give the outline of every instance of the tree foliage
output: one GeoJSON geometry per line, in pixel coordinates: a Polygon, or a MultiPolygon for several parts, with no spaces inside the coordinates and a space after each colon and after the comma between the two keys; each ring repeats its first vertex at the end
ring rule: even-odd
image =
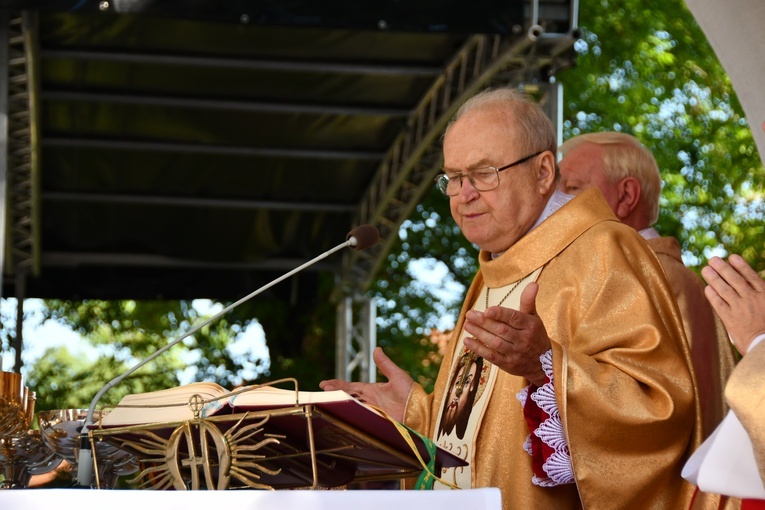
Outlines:
{"type": "Polygon", "coordinates": [[[438,347],[445,339],[440,331],[453,326],[463,296],[477,268],[477,249],[463,237],[450,215],[448,199],[433,188],[411,217],[402,227],[399,238],[388,255],[386,266],[376,280],[373,291],[378,307],[378,343],[391,358],[412,374],[413,378],[429,389],[434,384],[441,358],[438,347]],[[429,285],[425,283],[433,273],[435,282],[429,285]]]}
{"type": "Polygon", "coordinates": [[[558,78],[566,87],[564,137],[592,131],[611,130],[628,132],[641,140],[655,154],[664,181],[658,230],[681,240],[686,264],[699,269],[710,256],[740,252],[759,269],[765,268],[765,241],[763,227],[765,173],[749,128],[730,82],[701,30],[681,0],[583,0],[581,7],[582,38],[577,44],[577,66],[560,74],[558,78]]]}
{"type": "MultiPolygon", "coordinates": [[[[305,303],[311,312],[296,316],[293,307],[279,300],[266,300],[246,303],[221,316],[129,376],[103,396],[102,404],[116,404],[124,394],[158,390],[178,385],[181,380],[214,381],[227,388],[291,377],[299,380],[301,388],[316,390],[319,381],[333,375],[334,312],[329,301],[332,277],[323,276],[318,297],[305,303]],[[266,354],[233,348],[246,328],[260,322],[271,340],[266,354]]],[[[204,315],[189,301],[73,301],[47,300],[43,319],[60,322],[81,335],[98,355],[95,359],[75,355],[66,348],[49,349],[27,374],[27,385],[38,392],[37,410],[86,407],[103,385],[169,343],[177,340],[222,311],[230,303],[220,304],[204,315]]]]}
{"type": "MultiPolygon", "coordinates": [[[[196,317],[196,311],[186,302],[124,301],[103,301],[93,300],[78,302],[50,300],[44,312],[45,319],[58,321],[70,327],[88,341],[98,355],[95,360],[84,357],[74,358],[67,348],[49,349],[28,375],[28,385],[38,390],[38,409],[54,408],[66,402],[72,407],[85,407],[105,383],[153,353],[168,342],[167,337],[174,331],[185,326],[196,317]]],[[[185,366],[180,348],[175,348],[128,377],[117,387],[104,395],[103,404],[114,404],[125,394],[175,386],[178,382],[178,374],[185,366]]],[[[221,325],[222,329],[204,331],[200,334],[213,344],[225,342],[221,337],[230,335],[229,328],[221,325]]],[[[230,362],[226,368],[226,377],[210,377],[210,380],[221,380],[231,376],[235,364],[230,362]]],[[[190,351],[194,349],[194,339],[185,344],[190,351]]],[[[199,361],[198,366],[204,367],[204,361],[199,361]]],[[[194,355],[187,351],[186,356],[194,355]]]]}

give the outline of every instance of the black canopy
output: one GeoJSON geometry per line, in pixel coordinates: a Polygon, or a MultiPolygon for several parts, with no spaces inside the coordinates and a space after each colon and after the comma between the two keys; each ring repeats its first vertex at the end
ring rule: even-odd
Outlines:
{"type": "Polygon", "coordinates": [[[238,298],[342,241],[353,226],[370,222],[380,230],[383,241],[366,252],[349,252],[326,259],[311,269],[335,272],[342,292],[364,292],[400,227],[430,186],[439,166],[438,138],[448,117],[473,91],[495,82],[545,85],[559,68],[569,65],[575,32],[576,1],[337,0],[305,1],[0,0],[2,23],[8,26],[9,131],[3,296],[70,298],[238,298]]]}

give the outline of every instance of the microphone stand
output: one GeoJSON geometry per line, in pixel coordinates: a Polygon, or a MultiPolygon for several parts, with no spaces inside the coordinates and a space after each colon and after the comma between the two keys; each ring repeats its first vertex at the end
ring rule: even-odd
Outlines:
{"type": "MultiPolygon", "coordinates": [[[[80,449],[78,457],[78,464],[77,481],[79,486],[90,486],[93,473],[93,460],[90,441],[88,435],[88,428],[94,423],[93,418],[96,406],[104,394],[110,389],[121,382],[127,377],[186,338],[203,328],[241,304],[313,264],[346,247],[363,248],[352,230],[346,241],[325,252],[256,290],[235,302],[167,344],[133,366],[125,372],[111,380],[99,390],[91,402],[81,432],[80,449]]],[[[362,238],[361,243],[366,244],[366,240],[362,238]]]]}

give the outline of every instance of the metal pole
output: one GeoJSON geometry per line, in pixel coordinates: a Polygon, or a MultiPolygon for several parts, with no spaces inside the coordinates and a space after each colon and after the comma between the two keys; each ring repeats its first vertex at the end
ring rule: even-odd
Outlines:
{"type": "Polygon", "coordinates": [[[8,163],[8,79],[9,53],[9,15],[7,11],[0,9],[0,295],[2,295],[3,277],[5,269],[6,237],[6,229],[8,201],[7,193],[8,163]]]}
{"type": "Polygon", "coordinates": [[[364,352],[362,352],[362,374],[365,382],[376,383],[376,367],[373,360],[373,353],[376,347],[376,304],[372,298],[366,298],[363,303],[364,311],[362,315],[362,327],[360,343],[364,352]]]}
{"type": "Polygon", "coordinates": [[[563,141],[563,86],[553,77],[546,87],[546,100],[544,106],[545,112],[552,122],[556,133],[556,138],[560,145],[563,141]]]}
{"type": "Polygon", "coordinates": [[[349,354],[350,338],[352,334],[352,303],[351,298],[346,296],[339,301],[337,306],[336,325],[335,367],[335,378],[343,380],[350,380],[350,374],[348,369],[349,361],[349,354]]]}
{"type": "MultiPolygon", "coordinates": [[[[9,63],[10,51],[9,47],[10,35],[10,17],[8,11],[0,10],[0,296],[2,295],[3,281],[4,276],[7,245],[7,223],[9,219],[8,183],[9,127],[9,63]]],[[[15,358],[14,371],[20,372],[21,366],[21,344],[23,320],[23,299],[17,299],[17,313],[15,338],[13,344],[15,351],[15,358]]]]}
{"type": "Polygon", "coordinates": [[[25,296],[26,274],[24,270],[16,273],[15,283],[17,302],[16,327],[16,333],[14,341],[15,358],[14,371],[20,373],[23,363],[22,359],[23,341],[24,304],[25,296]]]}

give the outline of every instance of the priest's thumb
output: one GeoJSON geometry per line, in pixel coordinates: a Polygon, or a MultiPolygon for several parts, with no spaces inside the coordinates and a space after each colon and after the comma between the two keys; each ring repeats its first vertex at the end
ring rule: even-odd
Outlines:
{"type": "Polygon", "coordinates": [[[536,306],[536,298],[539,288],[538,284],[535,281],[527,285],[521,296],[519,311],[529,315],[537,315],[536,306]]]}

